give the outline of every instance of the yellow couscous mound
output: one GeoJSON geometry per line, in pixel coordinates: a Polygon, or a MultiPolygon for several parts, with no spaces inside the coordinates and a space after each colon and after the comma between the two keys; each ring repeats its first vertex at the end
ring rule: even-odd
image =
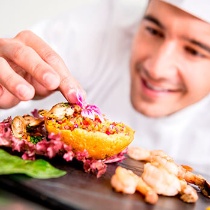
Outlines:
{"type": "MultiPolygon", "coordinates": [[[[60,134],[62,141],[69,145],[76,151],[82,151],[86,150],[90,157],[97,159],[104,159],[115,155],[119,153],[125,149],[132,141],[134,137],[134,131],[128,126],[122,123],[112,122],[106,119],[102,121],[97,115],[92,119],[86,116],[81,116],[82,109],[79,105],[73,104],[63,103],[64,108],[63,111],[68,110],[68,114],[63,114],[59,113],[59,117],[55,116],[52,110],[48,112],[45,117],[45,123],[46,129],[49,133],[60,134]]],[[[62,104],[61,104],[57,107],[60,107],[62,104]]],[[[55,107],[52,108],[55,110],[55,107]]]]}

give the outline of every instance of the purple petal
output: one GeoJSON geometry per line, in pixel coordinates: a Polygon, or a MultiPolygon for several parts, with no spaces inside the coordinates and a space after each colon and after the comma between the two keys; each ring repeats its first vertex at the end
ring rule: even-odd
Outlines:
{"type": "Polygon", "coordinates": [[[95,105],[88,105],[83,99],[80,93],[79,92],[78,90],[76,93],[77,101],[78,99],[77,105],[79,105],[82,109],[81,115],[84,117],[87,117],[93,120],[95,119],[95,115],[99,117],[100,121],[103,122],[104,120],[104,119],[99,108],[95,105]]]}
{"type": "Polygon", "coordinates": [[[87,117],[93,120],[95,119],[95,114],[89,110],[83,109],[83,112],[82,110],[81,114],[83,117],[87,117]]]}
{"type": "Polygon", "coordinates": [[[77,101],[77,103],[80,107],[84,107],[86,104],[86,102],[84,101],[82,96],[78,90],[77,89],[76,95],[78,103],[77,101]]]}

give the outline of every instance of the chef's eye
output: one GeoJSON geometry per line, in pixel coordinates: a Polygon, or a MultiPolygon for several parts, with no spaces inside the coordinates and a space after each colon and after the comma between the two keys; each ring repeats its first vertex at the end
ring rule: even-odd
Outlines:
{"type": "Polygon", "coordinates": [[[156,29],[152,27],[148,26],[147,25],[146,29],[150,34],[156,36],[163,37],[163,33],[156,29]]]}
{"type": "Polygon", "coordinates": [[[187,52],[188,53],[193,56],[198,57],[205,57],[205,55],[201,53],[197,50],[191,47],[185,47],[185,49],[187,52]]]}

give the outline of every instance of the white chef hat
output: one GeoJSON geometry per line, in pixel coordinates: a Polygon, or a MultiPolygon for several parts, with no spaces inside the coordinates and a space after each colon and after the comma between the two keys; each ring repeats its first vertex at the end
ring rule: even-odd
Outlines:
{"type": "Polygon", "coordinates": [[[210,3],[209,5],[208,0],[161,0],[163,1],[171,4],[189,13],[194,16],[198,17],[198,18],[203,20],[209,23],[210,23],[210,3]]]}

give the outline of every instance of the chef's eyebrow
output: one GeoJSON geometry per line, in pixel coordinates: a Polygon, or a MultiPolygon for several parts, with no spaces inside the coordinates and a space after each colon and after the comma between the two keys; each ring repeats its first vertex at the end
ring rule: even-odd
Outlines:
{"type": "Polygon", "coordinates": [[[158,19],[153,16],[148,14],[149,15],[145,15],[143,18],[143,20],[145,20],[149,21],[153,23],[159,27],[163,29],[164,29],[164,27],[158,19]]]}
{"type": "Polygon", "coordinates": [[[201,48],[209,53],[210,53],[210,46],[206,45],[206,44],[201,42],[194,39],[184,38],[185,40],[192,44],[197,46],[201,48]]]}
{"type": "MultiPolygon", "coordinates": [[[[200,48],[201,48],[209,53],[210,53],[210,46],[206,45],[206,44],[194,39],[189,38],[185,37],[183,37],[183,39],[196,46],[200,48]]],[[[147,16],[146,14],[143,18],[143,20],[149,21],[156,25],[162,29],[164,29],[165,28],[161,22],[156,18],[153,16],[149,14],[147,16]]]]}

